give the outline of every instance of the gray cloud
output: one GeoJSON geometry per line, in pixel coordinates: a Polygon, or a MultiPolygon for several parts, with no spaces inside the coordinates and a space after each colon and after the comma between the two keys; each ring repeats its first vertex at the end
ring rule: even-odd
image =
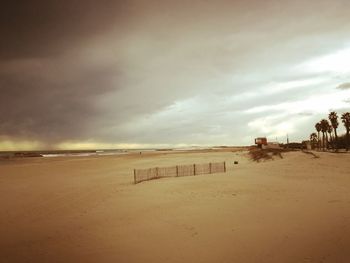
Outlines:
{"type": "Polygon", "coordinates": [[[83,41],[89,41],[90,38],[109,30],[117,23],[122,22],[118,19],[126,7],[123,1],[119,1],[101,0],[98,5],[95,1],[88,0],[84,1],[74,0],[64,3],[58,0],[36,0],[30,1],[12,2],[8,1],[2,4],[0,12],[0,32],[3,38],[0,44],[0,59],[9,59],[47,57],[54,57],[59,55],[77,45],[81,45],[83,41]]]}
{"type": "Polygon", "coordinates": [[[55,141],[64,139],[68,135],[73,137],[85,134],[88,122],[83,120],[93,121],[97,117],[100,112],[94,102],[98,97],[112,89],[117,89],[109,83],[116,73],[114,69],[100,67],[88,66],[84,69],[65,65],[67,61],[62,62],[48,63],[43,62],[38,65],[28,65],[29,69],[19,74],[15,72],[0,73],[1,110],[0,121],[0,130],[4,135],[19,136],[26,138],[40,138],[53,140],[55,141]]]}
{"type": "Polygon", "coordinates": [[[6,5],[1,9],[0,34],[7,37],[0,44],[0,134],[15,138],[38,139],[49,145],[68,140],[88,140],[123,143],[198,143],[207,144],[246,143],[249,139],[239,141],[240,137],[254,136],[255,130],[247,130],[248,123],[265,115],[259,113],[249,115],[242,113],[252,107],[297,101],[327,89],[316,84],[271,93],[265,88],[271,84],[322,77],[316,73],[296,72],[295,66],[309,59],[344,48],[343,43],[349,41],[348,1],[297,1],[290,2],[257,1],[185,1],[98,1],[70,1],[68,5],[58,1],[32,1],[27,3],[6,5]],[[233,140],[230,134],[236,134],[233,140]]]}
{"type": "Polygon", "coordinates": [[[350,89],[350,83],[342,83],[344,84],[339,84],[341,85],[337,86],[337,89],[345,90],[346,89],[350,89]]]}

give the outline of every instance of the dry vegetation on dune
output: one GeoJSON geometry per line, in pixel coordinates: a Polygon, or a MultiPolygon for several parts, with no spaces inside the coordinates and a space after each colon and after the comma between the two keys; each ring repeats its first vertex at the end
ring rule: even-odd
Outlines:
{"type": "Polygon", "coordinates": [[[266,149],[262,149],[255,147],[251,147],[249,150],[249,157],[254,161],[258,162],[268,160],[272,160],[276,157],[280,159],[283,159],[283,153],[293,152],[294,151],[298,151],[306,154],[311,155],[315,158],[320,158],[319,156],[314,153],[310,151],[293,149],[284,149],[286,148],[276,149],[270,148],[266,149]]]}
{"type": "Polygon", "coordinates": [[[274,157],[278,157],[282,159],[283,159],[282,153],[293,151],[294,150],[288,149],[262,149],[255,147],[251,147],[249,150],[249,154],[250,158],[254,161],[259,162],[262,160],[270,160],[274,158],[274,157]]]}

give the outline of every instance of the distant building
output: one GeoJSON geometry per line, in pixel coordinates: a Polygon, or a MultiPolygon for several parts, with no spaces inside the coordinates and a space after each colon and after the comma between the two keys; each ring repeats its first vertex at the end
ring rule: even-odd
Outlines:
{"type": "Polygon", "coordinates": [[[266,147],[267,143],[267,138],[265,137],[257,137],[259,138],[255,138],[255,144],[260,148],[264,147],[262,146],[265,145],[266,147]]]}

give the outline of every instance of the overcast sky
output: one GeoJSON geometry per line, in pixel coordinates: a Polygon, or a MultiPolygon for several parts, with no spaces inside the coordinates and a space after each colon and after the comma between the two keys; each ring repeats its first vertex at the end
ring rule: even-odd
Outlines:
{"type": "Polygon", "coordinates": [[[194,145],[251,145],[256,136],[266,136],[271,140],[285,141],[287,132],[292,141],[305,140],[314,129],[314,124],[333,110],[340,114],[350,110],[350,0],[313,1],[254,0],[226,1],[157,1],[151,0],[131,1],[53,0],[35,1],[13,1],[9,4],[2,4],[0,11],[0,150],[17,149],[163,147],[194,145]]]}

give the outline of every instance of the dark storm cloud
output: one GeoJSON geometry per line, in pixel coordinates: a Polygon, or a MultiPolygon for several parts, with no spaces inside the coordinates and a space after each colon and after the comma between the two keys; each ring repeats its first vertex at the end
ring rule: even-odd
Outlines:
{"type": "Polygon", "coordinates": [[[0,13],[0,30],[2,41],[0,41],[0,59],[7,59],[49,57],[56,56],[78,44],[89,39],[89,37],[108,31],[112,27],[119,21],[124,8],[123,1],[115,1],[103,0],[98,2],[90,0],[79,1],[79,0],[66,1],[52,0],[34,0],[32,1],[7,1],[1,4],[0,13]]]}
{"type": "Polygon", "coordinates": [[[102,64],[97,64],[78,56],[78,51],[86,42],[118,25],[122,24],[121,14],[125,5],[118,1],[91,1],[48,1],[12,1],[1,5],[0,14],[0,32],[2,39],[0,46],[0,135],[33,139],[54,142],[67,138],[76,138],[87,133],[88,124],[101,114],[95,104],[96,99],[110,90],[118,90],[118,84],[116,80],[118,73],[116,62],[106,61],[102,64]]]}
{"type": "MultiPolygon", "coordinates": [[[[28,68],[25,72],[0,72],[0,90],[1,94],[0,115],[0,130],[2,134],[13,136],[20,136],[26,138],[42,138],[44,141],[50,139],[55,141],[63,139],[69,134],[72,137],[84,135],[87,131],[87,122],[83,120],[92,120],[98,116],[99,111],[94,102],[97,98],[111,89],[115,89],[110,82],[112,77],[116,75],[115,69],[89,66],[84,69],[72,67],[66,65],[67,59],[63,62],[42,62],[38,65],[34,62],[24,62],[28,68]]],[[[18,62],[15,66],[19,67],[18,62]]]]}
{"type": "Polygon", "coordinates": [[[328,89],[325,84],[321,89],[318,83],[283,90],[289,82],[322,77],[318,72],[300,72],[294,67],[305,61],[341,49],[349,39],[348,1],[259,1],[152,1],[148,0],[132,1],[74,1],[25,1],[2,5],[0,16],[0,31],[2,38],[0,42],[0,136],[9,136],[13,138],[36,139],[53,144],[68,140],[126,143],[207,143],[219,144],[231,142],[229,133],[234,130],[237,138],[247,137],[247,125],[263,117],[265,113],[249,114],[243,113],[251,108],[301,100],[328,89]]]}

